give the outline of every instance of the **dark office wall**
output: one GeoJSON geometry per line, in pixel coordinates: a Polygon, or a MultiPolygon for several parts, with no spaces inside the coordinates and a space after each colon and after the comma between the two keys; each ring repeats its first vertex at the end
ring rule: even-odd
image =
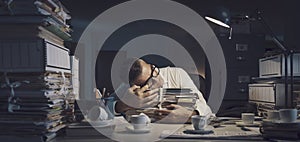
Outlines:
{"type": "MultiPolygon", "coordinates": [[[[181,45],[190,55],[193,59],[197,67],[197,70],[189,70],[189,66],[184,63],[179,67],[185,68],[188,73],[197,74],[195,75],[201,74],[205,79],[205,66],[205,56],[201,46],[198,43],[192,36],[183,29],[171,23],[155,20],[142,20],[130,23],[123,26],[114,32],[105,42],[98,56],[96,68],[102,70],[97,70],[97,86],[100,88],[104,87],[109,88],[109,91],[113,91],[111,80],[108,76],[110,76],[110,66],[107,64],[111,64],[114,57],[113,53],[115,54],[119,51],[127,53],[125,49],[121,49],[125,44],[134,39],[141,36],[146,35],[152,34],[161,35],[172,39],[181,45]],[[103,71],[106,70],[106,72],[103,71]]],[[[159,67],[174,66],[174,63],[170,60],[166,58],[162,58],[157,56],[152,56],[151,54],[143,58],[148,62],[156,65],[159,67]]],[[[175,47],[171,46],[167,46],[168,53],[170,54],[174,53],[178,59],[187,58],[177,52],[175,47]]],[[[167,49],[164,47],[159,47],[162,46],[167,43],[162,43],[162,41],[156,40],[157,44],[155,44],[155,49],[167,49]]],[[[141,44],[143,49],[151,48],[154,46],[150,44],[141,44]]],[[[131,56],[131,54],[129,53],[124,56],[131,56]]],[[[126,60],[126,58],[123,59],[126,60]]]]}
{"type": "MultiPolygon", "coordinates": [[[[275,34],[284,36],[288,39],[286,44],[296,45],[294,38],[300,30],[299,26],[300,16],[297,11],[299,4],[298,0],[289,0],[287,1],[279,0],[220,0],[181,0],[174,0],[186,5],[202,15],[220,16],[222,12],[230,12],[228,16],[233,16],[237,14],[245,14],[255,16],[255,11],[259,10],[263,11],[266,19],[275,33],[275,34]]],[[[73,34],[74,41],[78,40],[83,31],[90,22],[97,16],[103,12],[111,7],[123,2],[127,0],[89,0],[63,0],[62,2],[64,3],[71,13],[72,17],[72,24],[75,31],[73,34]]]]}

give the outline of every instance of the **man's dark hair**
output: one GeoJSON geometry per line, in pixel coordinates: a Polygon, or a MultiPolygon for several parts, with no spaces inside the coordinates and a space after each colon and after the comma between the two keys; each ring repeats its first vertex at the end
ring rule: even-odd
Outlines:
{"type": "Polygon", "coordinates": [[[141,59],[137,59],[132,65],[129,71],[129,82],[130,86],[134,85],[134,83],[139,76],[141,75],[142,71],[141,61],[142,61],[141,59]]]}
{"type": "Polygon", "coordinates": [[[142,60],[138,58],[127,58],[129,59],[125,59],[125,61],[124,61],[120,70],[120,77],[122,81],[123,79],[123,82],[127,82],[131,85],[130,86],[134,85],[134,83],[139,76],[142,72],[142,68],[141,63],[142,60]]]}

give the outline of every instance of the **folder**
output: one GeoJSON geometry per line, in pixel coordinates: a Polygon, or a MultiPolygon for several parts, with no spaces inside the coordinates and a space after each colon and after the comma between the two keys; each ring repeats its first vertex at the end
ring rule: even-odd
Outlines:
{"type": "Polygon", "coordinates": [[[69,50],[63,47],[49,41],[45,39],[34,39],[32,40],[0,40],[0,56],[3,58],[0,58],[0,65],[1,67],[0,72],[23,72],[21,73],[28,72],[64,72],[71,73],[70,69],[70,65],[69,50]]]}

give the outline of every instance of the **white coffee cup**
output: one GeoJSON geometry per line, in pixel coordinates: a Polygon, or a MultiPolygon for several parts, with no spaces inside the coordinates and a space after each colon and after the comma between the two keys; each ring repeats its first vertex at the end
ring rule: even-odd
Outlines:
{"type": "Polygon", "coordinates": [[[149,123],[149,118],[145,115],[131,115],[130,119],[132,126],[133,124],[134,129],[142,129],[146,127],[147,127],[150,122],[149,123]]]}
{"type": "Polygon", "coordinates": [[[104,108],[98,106],[94,106],[94,107],[91,108],[93,109],[90,109],[87,116],[89,120],[94,121],[100,121],[107,120],[108,118],[108,114],[105,110],[104,108]]]}
{"type": "Polygon", "coordinates": [[[205,129],[205,128],[207,125],[207,117],[205,116],[193,115],[191,118],[192,124],[195,130],[201,130],[205,129]]]}
{"type": "Polygon", "coordinates": [[[242,113],[241,116],[242,120],[244,124],[253,124],[254,122],[255,117],[254,113],[242,113]]]}
{"type": "Polygon", "coordinates": [[[267,113],[267,119],[273,121],[281,120],[280,119],[279,111],[277,110],[269,110],[267,113]]]}
{"type": "Polygon", "coordinates": [[[292,122],[296,121],[298,116],[298,112],[297,109],[281,109],[279,110],[280,120],[283,122],[292,122]]]}

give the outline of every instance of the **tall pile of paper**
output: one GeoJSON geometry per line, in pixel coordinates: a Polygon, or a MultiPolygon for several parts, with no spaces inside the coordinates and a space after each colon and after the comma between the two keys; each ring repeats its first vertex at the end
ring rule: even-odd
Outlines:
{"type": "Polygon", "coordinates": [[[46,141],[49,136],[54,136],[63,128],[71,115],[67,115],[73,107],[71,104],[75,102],[69,102],[71,99],[66,98],[73,98],[71,79],[66,73],[51,73],[2,73],[0,82],[1,86],[0,95],[0,135],[27,136],[39,136],[46,141]]]}
{"type": "MultiPolygon", "coordinates": [[[[0,81],[0,136],[11,136],[15,137],[20,136],[27,138],[30,136],[38,137],[37,141],[48,141],[54,138],[66,124],[69,121],[74,120],[74,109],[75,93],[73,89],[73,82],[78,83],[74,77],[71,67],[71,62],[72,58],[69,55],[69,50],[64,45],[64,41],[70,41],[72,31],[68,22],[71,18],[69,13],[59,0],[0,0],[0,81]]],[[[78,88],[78,84],[74,85],[78,88]]]]}

